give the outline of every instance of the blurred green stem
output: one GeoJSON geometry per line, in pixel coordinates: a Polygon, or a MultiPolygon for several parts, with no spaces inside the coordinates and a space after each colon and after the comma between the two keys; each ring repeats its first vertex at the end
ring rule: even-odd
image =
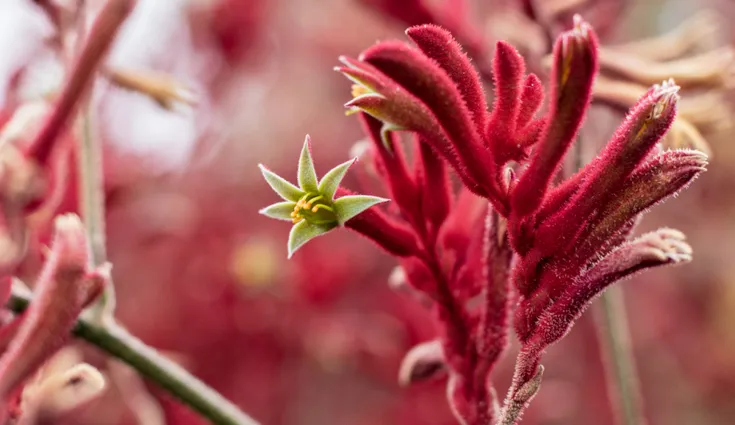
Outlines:
{"type": "MultiPolygon", "coordinates": [[[[598,338],[602,353],[602,360],[605,372],[609,399],[618,425],[642,425],[646,424],[636,364],[632,348],[622,285],[618,284],[609,287],[602,295],[599,303],[593,306],[598,338]]],[[[585,139],[580,135],[574,148],[572,160],[566,172],[567,177],[572,175],[585,165],[589,148],[585,143],[585,139]]]]}
{"type": "MultiPolygon", "coordinates": [[[[143,376],[154,382],[207,419],[214,425],[259,425],[256,421],[244,413],[237,407],[177,364],[169,360],[134,336],[113,320],[109,320],[102,324],[80,317],[73,331],[74,335],[94,345],[108,354],[128,364],[143,376]]],[[[7,307],[18,314],[24,311],[31,302],[31,295],[15,284],[7,307]]]]}
{"type": "MultiPolygon", "coordinates": [[[[78,132],[76,156],[79,191],[79,210],[83,219],[88,240],[92,268],[100,267],[107,262],[105,226],[104,179],[101,144],[95,132],[90,90],[86,90],[80,101],[79,115],[77,120],[78,132]]],[[[118,32],[119,28],[128,16],[134,3],[123,0],[109,0],[100,14],[104,16],[111,16],[111,29],[95,27],[89,35],[86,30],[87,5],[85,0],[79,0],[77,14],[76,43],[72,47],[71,58],[78,57],[83,58],[85,54],[92,55],[89,51],[99,51],[106,52],[118,32]],[[111,33],[106,39],[101,48],[93,48],[95,40],[86,41],[88,36],[100,38],[100,33],[106,33],[105,29],[111,33]]],[[[105,287],[103,293],[88,310],[94,320],[100,323],[104,320],[112,320],[115,306],[114,286],[111,280],[105,287]]],[[[95,75],[96,69],[103,58],[104,54],[95,54],[90,66],[90,80],[95,75]]],[[[73,68],[71,72],[79,71],[73,68]]]]}
{"type": "Polygon", "coordinates": [[[604,292],[599,303],[595,308],[597,327],[600,343],[603,353],[603,360],[610,399],[617,418],[617,423],[621,425],[641,425],[645,424],[640,387],[631,341],[624,299],[623,288],[619,285],[613,285],[604,292]]]}
{"type": "MultiPolygon", "coordinates": [[[[77,153],[80,201],[80,208],[89,242],[90,255],[92,269],[103,265],[107,260],[106,249],[103,174],[101,146],[94,134],[92,113],[88,100],[83,103],[82,112],[79,119],[81,137],[79,137],[77,153]]],[[[105,320],[111,320],[114,312],[115,302],[114,286],[111,281],[106,285],[103,295],[89,308],[96,322],[101,323],[105,320]]]]}

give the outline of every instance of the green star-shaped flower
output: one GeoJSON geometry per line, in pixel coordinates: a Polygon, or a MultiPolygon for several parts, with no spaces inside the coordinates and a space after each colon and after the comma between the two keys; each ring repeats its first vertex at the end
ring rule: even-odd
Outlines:
{"type": "Polygon", "coordinates": [[[310,139],[307,134],[300,158],[298,169],[298,187],[272,172],[260,163],[259,166],[265,179],[274,191],[286,201],[278,202],[260,210],[261,214],[277,219],[291,221],[294,225],[289,235],[288,248],[288,259],[298,249],[308,241],[337,227],[374,205],[388,201],[388,199],[364,195],[350,195],[334,199],[336,191],[350,166],[355,162],[356,158],[338,165],[329,171],[318,181],[311,154],[310,139]]]}

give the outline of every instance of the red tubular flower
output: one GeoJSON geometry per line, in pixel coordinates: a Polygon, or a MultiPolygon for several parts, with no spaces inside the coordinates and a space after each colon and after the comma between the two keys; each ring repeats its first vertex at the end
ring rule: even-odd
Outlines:
{"type": "MultiPolygon", "coordinates": [[[[452,146],[456,153],[462,160],[468,173],[480,184],[486,181],[493,181],[488,175],[487,164],[492,163],[490,152],[484,149],[479,129],[475,127],[470,110],[469,110],[460,90],[445,69],[433,59],[400,42],[385,42],[376,45],[362,53],[359,60],[370,63],[422,101],[430,108],[452,142],[452,146]]],[[[497,190],[492,187],[482,187],[483,192],[493,194],[497,190]]]]}
{"type": "MultiPolygon", "coordinates": [[[[535,228],[533,246],[517,264],[514,273],[514,280],[524,298],[516,312],[515,326],[521,340],[528,338],[542,312],[557,299],[568,281],[579,275],[593,258],[602,256],[624,241],[632,223],[640,213],[655,203],[678,191],[704,170],[706,158],[703,154],[692,152],[668,152],[646,164],[639,166],[670,125],[675,109],[676,90],[668,84],[652,89],[634,109],[599,157],[578,173],[583,178],[573,177],[570,181],[583,181],[568,202],[564,203],[558,213],[544,218],[542,223],[535,228]]],[[[568,185],[562,184],[560,190],[567,190],[568,185]]]]}
{"type": "Polygon", "coordinates": [[[594,210],[607,201],[608,197],[617,190],[636,168],[648,155],[670,127],[676,113],[677,95],[678,87],[671,81],[653,87],[631,111],[626,120],[619,128],[598,158],[587,166],[580,172],[584,181],[573,197],[557,214],[551,215],[539,229],[537,237],[541,239],[540,243],[549,242],[546,246],[549,252],[568,247],[576,241],[575,237],[589,219],[594,210]],[[559,234],[567,235],[566,240],[560,239],[559,234]]]}
{"type": "Polygon", "coordinates": [[[518,145],[514,144],[513,135],[517,122],[521,102],[522,84],[525,72],[525,64],[523,59],[517,51],[510,45],[502,41],[497,43],[494,60],[495,102],[487,131],[487,135],[492,150],[499,154],[503,153],[504,155],[496,159],[500,164],[512,159],[519,159],[524,155],[518,145]]]}
{"type": "Polygon", "coordinates": [[[344,105],[353,112],[363,111],[383,122],[383,139],[386,131],[409,128],[424,133],[434,141],[438,141],[437,146],[447,150],[451,149],[440,142],[445,137],[435,118],[427,106],[412,94],[371,65],[345,57],[339,57],[345,66],[335,68],[336,71],[340,72],[355,83],[353,90],[354,99],[344,105]]]}
{"type": "Polygon", "coordinates": [[[516,127],[522,129],[530,125],[533,117],[540,107],[544,97],[544,92],[542,84],[538,77],[534,74],[527,75],[523,84],[523,88],[520,101],[520,108],[516,122],[516,127]]]}
{"type": "Polygon", "coordinates": [[[643,269],[690,261],[692,252],[691,248],[684,240],[684,236],[681,232],[671,229],[661,229],[644,235],[631,242],[621,246],[602,259],[565,289],[561,297],[540,316],[535,329],[524,344],[519,357],[521,367],[516,369],[512,391],[523,383],[531,379],[536,372],[543,350],[563,337],[595,296],[599,294],[612,283],[628,277],[643,269]]]}
{"type": "Polygon", "coordinates": [[[394,134],[381,135],[381,129],[382,123],[376,119],[360,112],[364,131],[371,136],[368,138],[372,141],[375,154],[374,158],[376,169],[380,171],[387,182],[390,194],[395,203],[400,204],[401,210],[409,214],[406,218],[416,223],[424,220],[421,216],[420,202],[415,181],[409,170],[402,147],[397,141],[394,134]]]}
{"type": "Polygon", "coordinates": [[[532,156],[529,164],[513,191],[511,200],[514,215],[520,218],[533,213],[540,207],[553,177],[557,172],[564,155],[575,138],[589,104],[593,80],[597,69],[597,41],[593,31],[585,22],[577,18],[574,30],[564,33],[557,41],[554,48],[554,66],[552,72],[551,110],[546,121],[546,128],[543,136],[532,156]]]}
{"type": "Polygon", "coordinates": [[[408,29],[407,34],[419,46],[418,50],[399,42],[381,42],[362,53],[359,61],[341,58],[349,66],[337,69],[365,88],[352,93],[358,96],[347,107],[360,109],[384,122],[383,131],[404,130],[416,132],[452,166],[467,188],[479,195],[491,200],[503,217],[508,214],[507,182],[504,178],[503,167],[507,161],[525,157],[527,148],[535,143],[540,133],[542,120],[531,120],[544,96],[537,76],[525,76],[525,66],[522,58],[511,46],[500,42],[496,56],[496,103],[492,114],[488,114],[481,82],[469,59],[448,32],[431,24],[408,29]],[[407,115],[417,117],[408,120],[407,115]]]}
{"type": "Polygon", "coordinates": [[[413,41],[426,56],[435,60],[447,73],[457,86],[467,106],[471,113],[476,127],[482,130],[485,126],[487,113],[484,92],[477,72],[463,52],[461,47],[453,38],[450,33],[435,25],[421,25],[423,26],[409,28],[406,32],[407,36],[413,41]]]}
{"type": "Polygon", "coordinates": [[[429,189],[421,194],[422,208],[426,215],[428,230],[435,238],[438,233],[442,225],[448,216],[453,206],[453,198],[451,190],[451,184],[447,168],[445,163],[428,145],[417,138],[416,148],[419,152],[419,157],[416,161],[416,180],[421,181],[420,187],[429,189]]]}
{"type": "Polygon", "coordinates": [[[55,233],[46,262],[35,286],[36,297],[24,314],[7,350],[0,358],[0,394],[4,400],[18,389],[29,376],[51,356],[66,343],[75,322],[82,309],[101,293],[103,286],[109,275],[109,265],[94,271],[88,268],[89,263],[86,238],[83,226],[78,217],[71,215],[58,217],[55,222],[55,233]]]}
{"type": "Polygon", "coordinates": [[[399,374],[399,384],[405,386],[419,382],[437,378],[446,372],[446,366],[440,341],[436,340],[432,340],[417,345],[408,352],[401,363],[399,374]]]}
{"type": "Polygon", "coordinates": [[[624,238],[629,230],[628,224],[637,216],[651,207],[677,194],[693,181],[701,173],[706,170],[707,156],[698,151],[686,150],[662,152],[636,169],[626,181],[623,187],[612,196],[593,222],[580,237],[575,255],[579,262],[586,261],[601,253],[606,253],[605,248],[611,247],[609,242],[619,240],[617,234],[625,233],[624,238]]]}
{"type": "Polygon", "coordinates": [[[358,97],[347,105],[372,115],[363,119],[373,144],[379,174],[389,188],[402,217],[392,217],[376,208],[361,217],[371,224],[358,230],[383,246],[398,245],[409,284],[432,302],[440,327],[439,340],[415,348],[402,367],[401,382],[410,382],[448,372],[447,399],[459,422],[466,425],[515,424],[542,382],[542,351],[563,337],[593,298],[610,285],[643,269],[690,261],[691,251],[680,232],[664,228],[629,242],[634,224],[649,207],[679,192],[704,170],[708,159],[701,152],[685,150],[656,153],[656,145],[669,128],[676,112],[677,88],[671,80],[653,87],[634,107],[598,157],[573,176],[554,187],[553,182],[589,108],[592,85],[597,72],[597,40],[592,28],[576,16],[573,29],[561,35],[555,44],[548,114],[535,118],[545,93],[536,75],[526,75],[523,59],[509,44],[498,42],[494,63],[495,103],[489,114],[478,75],[449,33],[429,24],[406,31],[419,50],[397,42],[381,42],[361,54],[360,61],[342,59],[349,67],[338,69],[365,88],[376,99],[369,104],[358,97]],[[513,382],[501,410],[489,376],[509,341],[510,317],[521,345],[513,382]],[[414,173],[408,173],[404,156],[389,131],[398,129],[415,132],[414,173]],[[465,187],[454,201],[442,159],[455,170],[465,187]],[[477,231],[485,219],[484,232],[477,231]]]}
{"type": "MultiPolygon", "coordinates": [[[[366,211],[347,222],[345,226],[370,239],[388,252],[398,257],[402,257],[415,255],[419,249],[419,245],[413,232],[402,223],[397,221],[379,209],[373,208],[366,211]]],[[[337,196],[341,195],[342,190],[339,190],[337,196]]]]}

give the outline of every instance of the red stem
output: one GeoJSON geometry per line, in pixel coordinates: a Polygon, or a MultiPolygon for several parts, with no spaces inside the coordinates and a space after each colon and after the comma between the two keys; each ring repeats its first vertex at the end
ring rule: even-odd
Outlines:
{"type": "Polygon", "coordinates": [[[40,166],[45,166],[50,158],[56,138],[61,134],[71,118],[76,112],[80,99],[87,94],[94,80],[93,76],[119,30],[122,24],[133,9],[136,0],[109,0],[105,5],[95,21],[85,45],[80,55],[72,69],[51,115],[45,123],[26,153],[28,157],[34,158],[40,166]]]}

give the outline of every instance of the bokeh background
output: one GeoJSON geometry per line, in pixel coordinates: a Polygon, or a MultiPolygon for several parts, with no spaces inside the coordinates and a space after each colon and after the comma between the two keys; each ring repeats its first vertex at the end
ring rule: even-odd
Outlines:
{"type": "MultiPolygon", "coordinates": [[[[413,299],[388,287],[395,261],[358,235],[343,230],[315,240],[286,261],[286,242],[289,225],[259,216],[257,210],[277,199],[259,175],[258,162],[288,178],[295,178],[297,156],[305,134],[311,134],[317,169],[322,172],[347,159],[354,144],[363,137],[355,117],[345,117],[343,105],[350,97],[350,83],[332,70],[341,54],[354,56],[379,39],[402,38],[406,23],[385,11],[414,3],[407,0],[141,0],[107,60],[109,67],[167,72],[198,95],[198,104],[166,111],[147,97],[99,82],[93,99],[98,132],[106,147],[108,248],[118,295],[118,316],[132,332],[176,360],[266,425],[454,425],[444,398],[444,382],[438,381],[400,389],[396,378],[402,355],[416,343],[432,338],[435,332],[432,314],[413,299]]],[[[623,283],[647,417],[653,425],[735,424],[735,131],[721,130],[705,136],[714,155],[708,172],[679,197],[647,214],[640,230],[666,225],[685,231],[696,253],[693,264],[652,272],[623,283]]],[[[613,424],[592,310],[563,341],[548,351],[544,384],[522,423],[532,425],[613,424]]],[[[0,4],[0,104],[5,110],[57,88],[62,74],[45,42],[53,28],[31,0],[3,0],[0,4]]],[[[711,29],[723,47],[735,40],[730,23],[735,14],[732,1],[665,1],[579,0],[583,12],[600,29],[604,44],[630,41],[668,31],[699,10],[712,9],[719,20],[711,29]]],[[[198,424],[204,421],[128,371],[80,343],[72,355],[83,355],[106,371],[114,385],[101,402],[91,407],[82,420],[84,424],[198,424]]],[[[511,0],[432,1],[435,8],[451,2],[476,50],[475,63],[487,61],[498,38],[524,43],[530,66],[542,70],[543,38],[532,26],[515,26],[524,2],[511,0]]],[[[494,376],[501,395],[508,386],[514,357],[511,349],[494,376]]],[[[726,101],[717,112],[727,124],[733,116],[726,101]]],[[[348,177],[346,186],[359,189],[361,183],[348,177]]],[[[719,93],[727,99],[727,86],[719,93]]]]}

